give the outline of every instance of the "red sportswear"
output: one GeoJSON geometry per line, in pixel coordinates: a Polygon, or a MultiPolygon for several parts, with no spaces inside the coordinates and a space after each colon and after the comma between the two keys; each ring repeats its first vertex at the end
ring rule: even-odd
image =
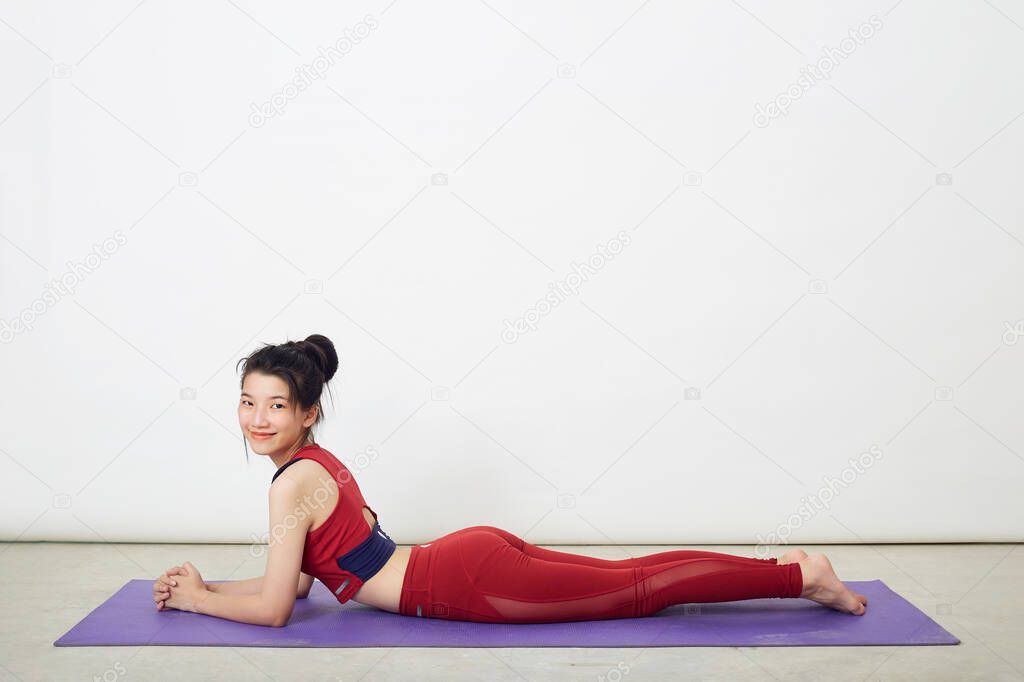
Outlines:
{"type": "Polygon", "coordinates": [[[340,603],[345,603],[386,564],[397,546],[376,522],[377,514],[367,505],[355,480],[348,468],[320,445],[312,444],[300,448],[274,475],[272,482],[290,465],[302,459],[309,459],[321,465],[327,472],[321,472],[321,483],[314,494],[316,503],[329,496],[331,478],[338,487],[337,502],[332,512],[323,524],[307,534],[301,566],[303,572],[320,580],[333,592],[340,603]],[[369,509],[375,520],[374,528],[369,528],[363,513],[363,507],[369,509]]]}

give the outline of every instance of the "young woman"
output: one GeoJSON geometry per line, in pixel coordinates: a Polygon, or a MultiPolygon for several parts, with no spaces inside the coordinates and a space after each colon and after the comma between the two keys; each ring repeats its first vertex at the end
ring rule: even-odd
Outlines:
{"type": "Polygon", "coordinates": [[[401,615],[499,623],[537,623],[648,616],[675,604],[763,598],[806,598],[847,613],[863,615],[867,599],[843,586],[825,555],[793,550],[780,558],[758,559],[705,551],[673,550],[631,559],[607,560],[539,548],[495,526],[472,526],[410,548],[398,547],[383,530],[347,467],[313,440],[313,429],[322,419],[321,392],[338,369],[338,357],[330,339],[315,334],[302,341],[264,346],[244,359],[238,417],[247,444],[277,466],[269,491],[270,528],[265,576],[245,580],[206,584],[191,562],[170,568],[154,582],[153,596],[157,609],[182,609],[242,622],[279,627],[288,623],[296,599],[306,597],[316,577],[343,603],[350,599],[401,615]]]}

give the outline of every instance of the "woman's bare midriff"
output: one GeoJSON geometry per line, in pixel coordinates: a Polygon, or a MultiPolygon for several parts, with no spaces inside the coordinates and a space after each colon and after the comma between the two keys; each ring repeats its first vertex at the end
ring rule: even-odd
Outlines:
{"type": "Polygon", "coordinates": [[[402,588],[406,571],[411,555],[411,548],[396,546],[395,551],[381,570],[368,581],[363,584],[353,597],[354,601],[398,614],[402,588]]]}
{"type": "MultiPolygon", "coordinates": [[[[398,613],[405,573],[411,556],[411,548],[396,546],[395,551],[384,566],[368,581],[364,583],[352,598],[356,602],[392,612],[398,613]]],[[[309,533],[318,528],[330,517],[336,507],[338,491],[336,485],[332,485],[333,490],[329,491],[329,499],[324,501],[324,505],[311,514],[313,518],[309,533]]],[[[362,512],[368,527],[372,530],[376,521],[371,511],[364,506],[362,512]]]]}

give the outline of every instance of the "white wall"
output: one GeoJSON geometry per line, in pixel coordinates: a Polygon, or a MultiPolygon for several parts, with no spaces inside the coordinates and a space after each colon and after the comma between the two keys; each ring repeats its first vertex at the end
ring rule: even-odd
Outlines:
{"type": "Polygon", "coordinates": [[[261,344],[325,333],[336,342],[343,362],[320,441],[350,466],[385,529],[400,543],[422,542],[467,525],[498,525],[537,543],[756,543],[788,534],[790,542],[1019,541],[1022,534],[1024,327],[1024,7],[1003,2],[765,3],[515,3],[506,1],[433,3],[128,2],[86,8],[73,3],[5,4],[0,11],[0,377],[0,537],[6,540],[251,541],[266,532],[266,495],[273,464],[256,456],[247,467],[235,415],[238,360],[261,344]],[[556,281],[580,285],[550,310],[535,308],[556,281]],[[280,94],[301,68],[324,68],[307,89],[280,94]],[[505,325],[534,311],[536,327],[514,338],[505,325]],[[361,32],[331,64],[317,52],[361,32]],[[786,114],[764,108],[791,89],[786,114]],[[603,262],[583,279],[576,273],[594,255],[603,262]],[[274,100],[279,110],[255,117],[253,106],[274,100]]]}

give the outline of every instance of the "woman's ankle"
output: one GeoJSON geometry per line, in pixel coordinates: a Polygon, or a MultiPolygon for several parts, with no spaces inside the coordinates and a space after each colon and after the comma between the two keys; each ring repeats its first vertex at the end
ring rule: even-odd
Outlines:
{"type": "Polygon", "coordinates": [[[816,561],[811,559],[810,556],[797,562],[801,575],[801,583],[800,598],[806,598],[816,590],[820,571],[817,570],[816,561]]]}

